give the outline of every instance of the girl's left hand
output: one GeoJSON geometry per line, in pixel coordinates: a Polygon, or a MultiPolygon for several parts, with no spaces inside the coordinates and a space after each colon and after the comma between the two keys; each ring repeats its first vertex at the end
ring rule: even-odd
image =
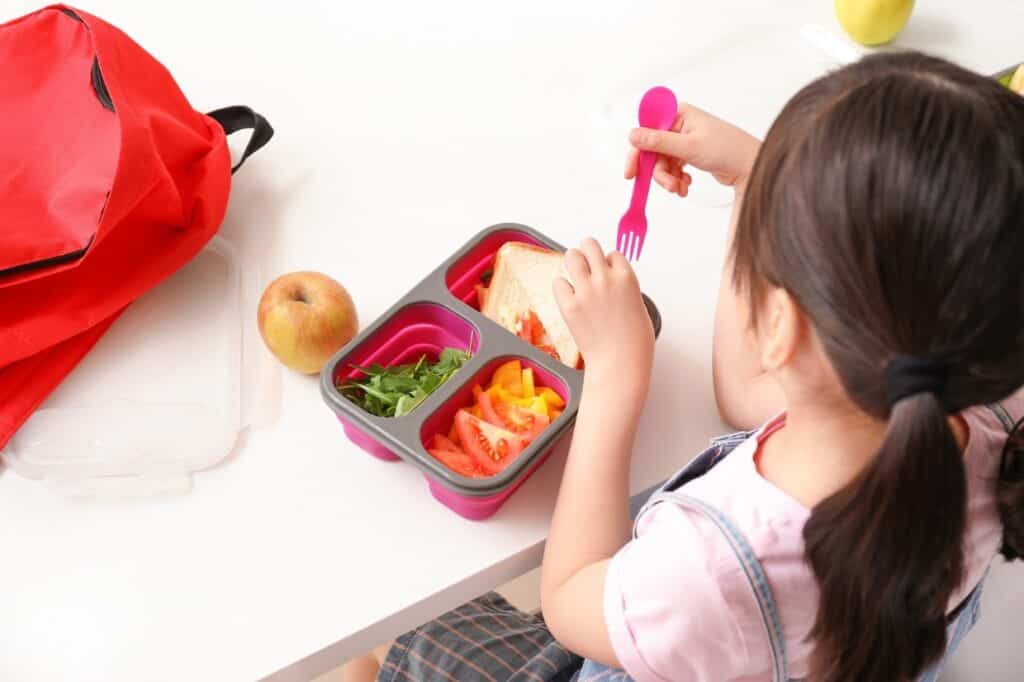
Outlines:
{"type": "Polygon", "coordinates": [[[621,253],[615,252],[605,255],[595,239],[585,239],[579,249],[570,249],[565,256],[566,267],[572,283],[560,278],[554,284],[555,297],[584,359],[588,381],[617,386],[617,393],[624,390],[637,398],[645,396],[649,382],[653,360],[654,340],[653,326],[642,297],[637,278],[631,266],[621,253]]]}

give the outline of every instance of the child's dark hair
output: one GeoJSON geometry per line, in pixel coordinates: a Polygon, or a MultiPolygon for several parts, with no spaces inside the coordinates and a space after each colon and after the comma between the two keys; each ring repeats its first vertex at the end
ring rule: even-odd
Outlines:
{"type": "MultiPolygon", "coordinates": [[[[769,287],[783,287],[807,316],[850,399],[868,415],[889,422],[879,453],[857,479],[815,507],[804,531],[807,558],[820,583],[821,599],[814,630],[811,679],[817,682],[889,682],[916,678],[945,651],[948,603],[964,578],[962,546],[966,522],[966,479],[962,456],[946,417],[964,408],[999,401],[1024,385],[1024,99],[995,82],[940,59],[916,53],[872,55],[808,85],[788,103],[768,133],[746,190],[732,248],[734,285],[748,296],[755,326],[757,307],[769,287]],[[887,371],[907,362],[927,367],[933,386],[898,400],[887,393],[887,371]]],[[[1011,453],[1018,460],[1005,466],[997,486],[1007,559],[1024,553],[1024,455],[1011,453]]]]}

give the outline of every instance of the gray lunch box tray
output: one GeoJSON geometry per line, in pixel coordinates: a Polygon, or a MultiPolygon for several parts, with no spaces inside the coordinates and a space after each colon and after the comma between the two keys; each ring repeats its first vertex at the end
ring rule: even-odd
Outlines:
{"type": "MultiPolygon", "coordinates": [[[[541,464],[561,437],[571,428],[578,410],[584,372],[563,364],[482,315],[476,307],[476,285],[491,266],[499,246],[509,241],[519,241],[563,252],[565,247],[528,226],[505,222],[482,230],[332,357],[321,373],[321,394],[341,422],[349,439],[371,454],[383,460],[403,460],[421,469],[435,498],[467,518],[480,519],[492,515],[508,497],[541,464]],[[430,455],[424,445],[437,433],[447,433],[457,410],[471,403],[473,385],[486,384],[497,365],[516,358],[533,369],[538,386],[547,386],[561,394],[566,403],[563,412],[505,469],[491,477],[478,479],[461,476],[430,455]],[[367,412],[336,389],[340,381],[362,375],[354,367],[376,363],[385,366],[417,361],[424,353],[433,360],[445,346],[471,350],[473,356],[455,375],[408,414],[397,418],[378,417],[367,412]]],[[[661,329],[661,316],[653,301],[643,296],[657,336],[661,329]]]]}

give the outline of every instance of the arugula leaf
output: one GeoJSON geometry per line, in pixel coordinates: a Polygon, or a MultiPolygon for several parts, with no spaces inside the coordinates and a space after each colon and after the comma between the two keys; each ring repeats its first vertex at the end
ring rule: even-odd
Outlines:
{"type": "Polygon", "coordinates": [[[471,355],[468,351],[445,347],[440,354],[437,362],[430,362],[424,353],[416,362],[387,367],[376,364],[367,367],[351,366],[366,376],[339,384],[337,388],[347,398],[373,415],[387,417],[399,417],[407,415],[442,385],[470,359],[471,355]]]}

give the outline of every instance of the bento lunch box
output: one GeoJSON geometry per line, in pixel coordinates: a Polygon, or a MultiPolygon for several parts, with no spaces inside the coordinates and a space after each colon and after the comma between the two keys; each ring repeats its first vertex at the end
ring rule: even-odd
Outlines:
{"type": "MultiPolygon", "coordinates": [[[[584,372],[565,365],[483,316],[478,309],[476,286],[493,263],[498,249],[508,241],[522,242],[563,252],[563,246],[527,226],[505,222],[482,230],[387,311],[332,357],[321,373],[321,391],[326,404],[334,411],[350,441],[380,460],[403,460],[422,470],[433,497],[467,519],[480,520],[493,515],[507,499],[546,459],[557,442],[570,429],[578,410],[584,372]],[[533,371],[537,387],[549,387],[567,403],[562,413],[504,470],[488,478],[468,478],[456,473],[427,453],[426,447],[436,433],[447,434],[457,411],[473,402],[473,386],[487,384],[498,365],[515,358],[533,371]],[[340,382],[363,376],[355,366],[366,367],[374,363],[385,366],[414,362],[424,355],[434,362],[446,346],[471,351],[472,358],[445,383],[408,414],[394,419],[370,414],[336,389],[340,382]]],[[[661,330],[661,316],[653,302],[643,296],[657,336],[661,330]]]]}

